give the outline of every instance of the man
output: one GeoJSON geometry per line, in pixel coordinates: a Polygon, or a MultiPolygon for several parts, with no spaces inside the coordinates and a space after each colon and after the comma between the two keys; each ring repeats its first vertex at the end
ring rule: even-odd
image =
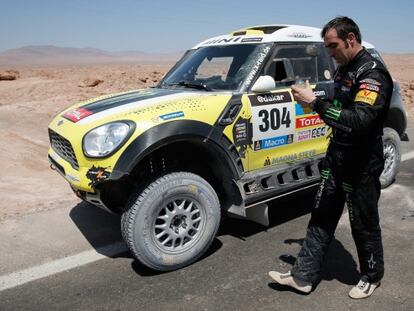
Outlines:
{"type": "Polygon", "coordinates": [[[291,272],[284,274],[274,271],[268,273],[278,283],[292,287],[304,293],[309,293],[320,278],[322,262],[346,203],[348,208],[352,232],[358,253],[361,276],[359,283],[348,292],[350,297],[356,299],[369,297],[379,285],[384,273],[383,253],[378,211],[378,202],[380,194],[380,185],[379,178],[384,166],[382,135],[382,130],[389,108],[393,82],[385,67],[362,47],[360,30],[354,21],[346,17],[337,17],[326,24],[321,33],[326,48],[339,66],[334,76],[335,90],[334,100],[317,100],[307,81],[306,87],[292,86],[292,92],[295,98],[304,108],[310,108],[317,112],[324,122],[332,128],[332,134],[326,156],[322,162],[321,171],[322,180],[319,187],[305,239],[291,272]]]}

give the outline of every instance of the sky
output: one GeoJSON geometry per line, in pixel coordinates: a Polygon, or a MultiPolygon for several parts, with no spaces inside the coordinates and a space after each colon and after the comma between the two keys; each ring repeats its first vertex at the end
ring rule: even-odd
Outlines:
{"type": "Polygon", "coordinates": [[[150,1],[128,0],[13,0],[0,0],[0,52],[10,49],[31,45],[49,45],[80,48],[89,47],[112,51],[123,51],[134,50],[157,53],[183,51],[210,37],[228,33],[247,26],[270,24],[296,24],[322,28],[324,24],[335,16],[342,15],[350,17],[359,25],[363,39],[375,45],[379,51],[387,53],[414,53],[414,0],[383,1],[359,0],[332,1],[302,0],[254,0],[250,1],[238,0],[212,0],[206,1],[198,0],[154,0],[150,1]]]}

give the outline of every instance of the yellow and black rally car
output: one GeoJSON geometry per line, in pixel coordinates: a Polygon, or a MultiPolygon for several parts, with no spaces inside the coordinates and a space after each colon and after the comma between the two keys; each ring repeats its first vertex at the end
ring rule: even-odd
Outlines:
{"type": "MultiPolygon", "coordinates": [[[[52,167],[66,179],[77,196],[90,203],[113,212],[122,214],[121,228],[124,239],[132,253],[139,261],[153,269],[166,271],[180,268],[197,260],[210,247],[218,228],[222,212],[247,218],[264,224],[268,223],[266,202],[276,197],[315,186],[320,180],[318,165],[326,150],[330,130],[317,114],[303,110],[293,99],[289,85],[300,80],[309,80],[317,97],[331,97],[334,87],[332,77],[335,65],[329,58],[321,40],[319,29],[301,26],[270,25],[252,27],[207,40],[188,50],[182,58],[165,76],[156,87],[101,97],[74,105],[57,116],[48,127],[51,146],[48,155],[52,167]]],[[[400,156],[400,137],[404,134],[406,122],[398,87],[390,114],[401,117],[398,121],[388,121],[384,146],[389,154],[384,175],[385,184],[394,179],[400,156]]],[[[373,46],[365,43],[366,47],[379,57],[373,46]]]]}

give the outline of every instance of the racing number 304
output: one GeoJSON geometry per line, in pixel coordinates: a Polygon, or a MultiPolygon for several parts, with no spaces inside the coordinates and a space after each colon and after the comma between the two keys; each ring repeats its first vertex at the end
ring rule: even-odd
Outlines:
{"type": "Polygon", "coordinates": [[[261,132],[265,132],[269,130],[270,129],[275,130],[279,129],[281,125],[285,125],[288,129],[290,127],[291,121],[290,115],[290,111],[288,111],[287,107],[283,107],[282,109],[274,108],[268,111],[269,110],[260,110],[258,114],[259,117],[262,118],[262,122],[259,126],[259,128],[261,132]]]}

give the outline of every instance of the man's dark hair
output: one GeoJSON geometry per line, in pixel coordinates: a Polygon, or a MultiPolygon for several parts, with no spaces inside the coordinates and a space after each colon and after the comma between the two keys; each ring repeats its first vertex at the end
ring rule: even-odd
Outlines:
{"type": "Polygon", "coordinates": [[[343,16],[338,16],[327,23],[323,28],[321,32],[322,39],[323,38],[324,38],[326,34],[330,29],[334,29],[337,31],[338,37],[342,39],[345,43],[346,42],[347,36],[350,32],[354,33],[355,36],[358,43],[361,43],[361,34],[358,25],[351,19],[347,17],[343,16]]]}

